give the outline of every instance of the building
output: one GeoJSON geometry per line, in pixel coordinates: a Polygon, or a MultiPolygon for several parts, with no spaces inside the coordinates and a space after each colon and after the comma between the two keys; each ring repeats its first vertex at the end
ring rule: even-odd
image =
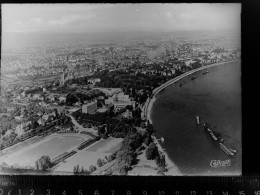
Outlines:
{"type": "Polygon", "coordinates": [[[60,86],[63,86],[64,84],[65,79],[65,75],[64,71],[61,75],[60,82],[60,86]]]}
{"type": "Polygon", "coordinates": [[[122,115],[123,118],[130,119],[132,118],[132,112],[127,109],[126,112],[125,111],[122,115]]]}
{"type": "Polygon", "coordinates": [[[41,97],[41,95],[39,94],[34,94],[33,97],[35,99],[40,99],[41,97]]]}
{"type": "Polygon", "coordinates": [[[82,113],[86,113],[91,114],[95,112],[96,112],[97,108],[97,102],[95,101],[93,102],[91,102],[87,104],[82,106],[82,113]]]}
{"type": "Polygon", "coordinates": [[[44,125],[45,122],[44,121],[41,117],[37,122],[39,125],[44,125]]]}
{"type": "Polygon", "coordinates": [[[64,96],[60,96],[59,99],[60,102],[65,102],[66,101],[66,97],[64,96]]]}
{"type": "Polygon", "coordinates": [[[17,121],[21,121],[22,119],[22,117],[20,116],[15,116],[15,120],[17,121]]]}
{"type": "Polygon", "coordinates": [[[115,110],[119,110],[126,107],[127,105],[132,106],[134,105],[134,101],[131,101],[130,97],[129,99],[129,95],[124,95],[124,93],[120,93],[118,94],[113,96],[113,101],[114,99],[113,103],[115,107],[115,110]]]}
{"type": "Polygon", "coordinates": [[[14,130],[10,129],[5,132],[5,136],[9,136],[13,131],[14,130]]]}
{"type": "Polygon", "coordinates": [[[102,113],[106,112],[108,109],[109,108],[101,108],[97,110],[97,112],[102,113]]]}
{"type": "Polygon", "coordinates": [[[116,99],[114,100],[118,101],[122,101],[127,102],[125,101],[130,101],[129,96],[130,95],[124,95],[124,93],[118,93],[117,96],[115,96],[116,99]]]}
{"type": "Polygon", "coordinates": [[[17,124],[15,131],[15,132],[18,136],[22,136],[20,135],[24,134],[24,129],[25,125],[26,124],[22,123],[18,125],[17,124]]]}
{"type": "Polygon", "coordinates": [[[94,84],[101,81],[101,79],[99,78],[95,78],[94,79],[90,79],[87,81],[91,83],[94,84]]]}
{"type": "Polygon", "coordinates": [[[113,100],[114,101],[112,97],[107,98],[109,99],[105,99],[105,103],[106,105],[113,104],[113,100]]]}
{"type": "Polygon", "coordinates": [[[26,95],[25,91],[24,91],[21,93],[22,97],[25,97],[26,95]]]}
{"type": "Polygon", "coordinates": [[[129,106],[133,106],[134,104],[134,102],[130,101],[128,102],[114,102],[114,104],[115,110],[119,110],[124,108],[129,105],[129,106]]]}

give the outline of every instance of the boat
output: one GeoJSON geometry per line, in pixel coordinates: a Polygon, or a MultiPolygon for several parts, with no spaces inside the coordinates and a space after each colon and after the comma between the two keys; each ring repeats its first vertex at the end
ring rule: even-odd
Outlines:
{"type": "Polygon", "coordinates": [[[229,149],[222,143],[220,143],[220,148],[226,153],[231,156],[234,156],[234,153],[229,149]]]}
{"type": "Polygon", "coordinates": [[[194,76],[190,79],[193,80],[197,78],[198,77],[194,76]]]}
{"type": "Polygon", "coordinates": [[[211,137],[216,141],[219,139],[211,132],[210,133],[211,137]]]}
{"type": "Polygon", "coordinates": [[[229,150],[235,154],[238,152],[234,149],[231,149],[229,150]]]}
{"type": "Polygon", "coordinates": [[[164,137],[160,137],[162,138],[160,139],[163,144],[164,142],[164,137]]]}
{"type": "Polygon", "coordinates": [[[224,139],[221,138],[218,134],[218,133],[213,130],[209,128],[209,124],[208,123],[204,123],[204,130],[209,132],[209,133],[214,140],[217,141],[218,141],[219,144],[221,149],[227,154],[231,156],[234,156],[235,155],[237,151],[236,150],[227,148],[227,147],[224,143],[224,139]]]}
{"type": "Polygon", "coordinates": [[[213,131],[208,127],[206,128],[205,129],[205,130],[211,133],[213,131]]]}
{"type": "Polygon", "coordinates": [[[201,74],[204,75],[210,72],[208,71],[204,72],[201,74]]]}
{"type": "Polygon", "coordinates": [[[196,121],[197,125],[200,125],[200,117],[198,116],[196,116],[196,121]]]}
{"type": "Polygon", "coordinates": [[[203,127],[204,125],[204,130],[209,131],[207,132],[211,132],[211,128],[210,130],[209,125],[208,123],[204,123],[203,127]]]}
{"type": "Polygon", "coordinates": [[[205,123],[203,124],[204,128],[205,129],[209,127],[209,124],[207,123],[205,123]]]}

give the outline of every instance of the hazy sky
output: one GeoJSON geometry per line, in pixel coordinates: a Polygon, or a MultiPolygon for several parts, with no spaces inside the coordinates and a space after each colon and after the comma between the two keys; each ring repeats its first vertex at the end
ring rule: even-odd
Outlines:
{"type": "Polygon", "coordinates": [[[134,31],[163,31],[186,30],[215,30],[240,29],[240,24],[241,4],[210,4],[2,4],[2,28],[3,32],[49,32],[62,33],[66,32],[70,33],[95,32],[134,31]]]}

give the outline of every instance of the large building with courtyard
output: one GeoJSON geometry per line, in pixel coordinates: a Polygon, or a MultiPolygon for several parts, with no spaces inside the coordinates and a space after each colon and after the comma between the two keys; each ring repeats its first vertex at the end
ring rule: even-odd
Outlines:
{"type": "Polygon", "coordinates": [[[97,109],[97,102],[95,101],[93,102],[91,102],[82,106],[82,113],[86,113],[91,114],[95,113],[97,109]]]}

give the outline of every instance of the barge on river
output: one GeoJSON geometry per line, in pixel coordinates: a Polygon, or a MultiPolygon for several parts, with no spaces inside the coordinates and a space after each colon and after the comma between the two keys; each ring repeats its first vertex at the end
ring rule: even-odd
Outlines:
{"type": "Polygon", "coordinates": [[[204,123],[204,130],[208,132],[211,136],[213,139],[213,140],[218,142],[221,149],[227,154],[231,156],[234,156],[236,154],[236,150],[232,149],[230,149],[224,144],[224,140],[219,136],[215,134],[217,133],[211,129],[207,123],[204,123]]]}

